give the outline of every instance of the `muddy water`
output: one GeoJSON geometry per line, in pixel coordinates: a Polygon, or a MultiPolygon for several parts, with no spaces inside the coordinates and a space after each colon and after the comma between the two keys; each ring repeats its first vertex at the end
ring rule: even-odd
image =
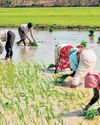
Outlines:
{"type": "MultiPolygon", "coordinates": [[[[38,31],[34,30],[34,36],[37,41],[39,46],[34,48],[35,47],[31,47],[27,46],[25,48],[23,45],[19,46],[18,46],[15,44],[13,48],[14,55],[13,56],[13,61],[17,62],[21,60],[30,61],[34,60],[39,63],[43,63],[49,65],[47,64],[54,63],[54,49],[56,44],[60,44],[64,43],[68,44],[77,45],[81,42],[80,41],[84,40],[88,42],[88,47],[93,48],[95,50],[97,57],[97,62],[96,69],[100,71],[100,44],[97,44],[98,37],[100,37],[100,30],[99,32],[95,32],[95,34],[94,38],[91,38],[87,35],[89,34],[88,31],[55,31],[51,33],[47,31],[38,31]]],[[[19,39],[19,36],[17,30],[18,29],[10,29],[15,32],[16,36],[16,43],[19,39]]],[[[0,59],[4,58],[5,52],[5,50],[1,56],[0,54],[0,59]]],[[[0,29],[0,30],[4,30],[5,29],[0,29]]]]}

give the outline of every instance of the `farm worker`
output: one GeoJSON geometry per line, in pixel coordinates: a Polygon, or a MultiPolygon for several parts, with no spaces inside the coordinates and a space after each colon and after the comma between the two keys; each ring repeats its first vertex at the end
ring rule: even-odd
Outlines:
{"type": "Polygon", "coordinates": [[[35,41],[32,31],[33,33],[33,27],[32,23],[27,23],[29,24],[21,24],[18,28],[18,32],[20,37],[20,41],[17,42],[17,45],[19,45],[22,41],[25,47],[26,45],[25,41],[27,37],[28,41],[29,39],[29,44],[31,44],[32,43],[30,39],[27,34],[30,33],[31,36],[33,41],[35,42],[35,41]]]}
{"type": "MultiPolygon", "coordinates": [[[[56,68],[55,72],[56,74],[57,70],[62,70],[68,68],[70,68],[69,62],[69,58],[68,54],[71,49],[74,48],[72,45],[64,44],[60,44],[62,45],[57,45],[55,49],[55,62],[56,68]]],[[[77,46],[77,48],[81,48],[86,47],[86,42],[84,41],[82,41],[80,45],[77,46]]]]}
{"type": "MultiPolygon", "coordinates": [[[[15,39],[15,33],[10,30],[2,30],[4,31],[0,31],[0,48],[1,48],[5,47],[3,46],[5,45],[6,54],[5,59],[5,60],[10,59],[12,58],[13,54],[13,50],[12,50],[15,39]]],[[[0,52],[1,54],[3,51],[3,48],[2,50],[2,52],[0,52]]]]}
{"type": "Polygon", "coordinates": [[[69,52],[68,54],[69,58],[70,67],[73,72],[76,72],[77,69],[79,64],[79,54],[82,50],[83,52],[84,46],[80,44],[81,45],[76,46],[76,48],[72,48],[69,52]]]}
{"type": "Polygon", "coordinates": [[[56,68],[55,73],[59,70],[64,70],[62,69],[70,68],[69,61],[68,52],[69,54],[69,51],[74,47],[72,45],[64,44],[60,44],[62,45],[57,45],[55,49],[55,64],[56,68]]]}
{"type": "MultiPolygon", "coordinates": [[[[84,109],[84,111],[86,111],[95,103],[99,100],[99,96],[100,84],[100,73],[94,72],[88,72],[85,77],[84,84],[86,89],[87,88],[93,88],[93,96],[89,103],[88,103],[84,109]]],[[[99,106],[98,111],[100,114],[100,108],[99,106]]]]}
{"type": "MultiPolygon", "coordinates": [[[[62,76],[61,78],[62,78],[64,79],[63,80],[67,78],[68,76],[72,76],[73,77],[77,69],[78,65],[79,61],[78,63],[77,54],[78,50],[80,50],[84,48],[86,46],[82,45],[82,42],[81,44],[77,46],[70,49],[67,54],[68,54],[68,58],[69,57],[67,61],[69,65],[68,69],[69,68],[72,70],[70,71],[74,71],[70,74],[67,74],[62,76]],[[64,76],[65,77],[63,77],[63,76],[64,76]]],[[[66,54],[65,55],[66,57],[66,54]]],[[[66,61],[66,60],[65,59],[65,61],[66,61]]]]}
{"type": "MultiPolygon", "coordinates": [[[[79,85],[82,81],[87,73],[87,72],[92,71],[93,71],[96,63],[96,57],[95,53],[92,49],[82,48],[84,49],[79,49],[75,56],[75,58],[68,57],[71,59],[72,59],[74,65],[75,61],[73,60],[76,59],[77,56],[77,60],[79,63],[78,64],[78,68],[76,65],[75,69],[73,68],[72,67],[73,67],[71,63],[70,62],[70,67],[71,67],[73,71],[75,71],[75,74],[71,81],[71,87],[75,87],[79,85]]],[[[70,56],[72,56],[71,54],[70,56]]]]}

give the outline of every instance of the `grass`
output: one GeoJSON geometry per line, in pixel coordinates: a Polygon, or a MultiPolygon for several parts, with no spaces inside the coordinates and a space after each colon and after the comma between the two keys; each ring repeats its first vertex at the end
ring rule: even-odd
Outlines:
{"type": "Polygon", "coordinates": [[[41,124],[46,125],[66,125],[66,124],[63,118],[60,114],[64,112],[68,112],[72,110],[82,109],[81,108],[88,99],[90,94],[86,89],[85,91],[81,89],[80,90],[76,89],[70,89],[72,90],[65,89],[65,90],[59,87],[55,86],[54,81],[56,76],[45,73],[45,66],[41,66],[32,62],[30,63],[25,62],[21,62],[17,64],[14,64],[9,62],[7,63],[0,63],[0,125],[26,125],[28,124],[33,125],[37,125],[41,124]]]}
{"type": "Polygon", "coordinates": [[[48,8],[44,7],[46,8],[0,8],[0,26],[17,26],[23,23],[32,22],[35,26],[36,24],[43,25],[51,25],[55,24],[59,26],[59,25],[64,26],[100,26],[100,7],[62,7],[48,8]]]}

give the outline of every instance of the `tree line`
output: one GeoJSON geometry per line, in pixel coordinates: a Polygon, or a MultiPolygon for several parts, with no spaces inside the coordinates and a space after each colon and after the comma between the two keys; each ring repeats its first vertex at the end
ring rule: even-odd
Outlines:
{"type": "Polygon", "coordinates": [[[100,6],[100,0],[0,0],[0,7],[16,7],[31,6],[100,6]]]}

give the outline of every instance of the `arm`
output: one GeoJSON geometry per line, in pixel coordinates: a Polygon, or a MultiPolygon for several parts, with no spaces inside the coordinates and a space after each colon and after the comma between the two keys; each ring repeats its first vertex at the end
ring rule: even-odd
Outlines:
{"type": "Polygon", "coordinates": [[[35,39],[32,32],[33,30],[32,28],[30,31],[30,34],[34,42],[35,42],[35,39]]]}
{"type": "Polygon", "coordinates": [[[31,44],[31,41],[29,37],[28,38],[27,33],[24,32],[25,37],[30,41],[31,44]]]}

